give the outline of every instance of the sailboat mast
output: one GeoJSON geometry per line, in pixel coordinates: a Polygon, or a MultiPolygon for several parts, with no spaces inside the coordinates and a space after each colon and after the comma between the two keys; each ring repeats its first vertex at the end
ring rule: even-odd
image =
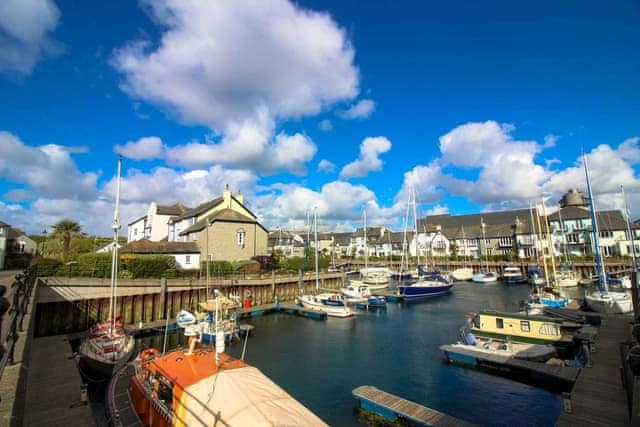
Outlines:
{"type": "Polygon", "coordinates": [[[116,186],[116,197],[112,229],[113,234],[112,251],[111,276],[110,302],[109,311],[110,320],[109,321],[109,334],[111,335],[113,331],[115,319],[115,307],[116,289],[118,270],[118,235],[120,226],[119,221],[119,209],[120,187],[120,180],[122,156],[119,156],[117,165],[116,186]]]}
{"type": "Polygon", "coordinates": [[[364,229],[363,233],[364,235],[365,255],[365,271],[367,275],[368,273],[368,250],[367,233],[366,212],[366,205],[363,211],[363,219],[364,229]]]}
{"type": "MultiPolygon", "coordinates": [[[[482,263],[482,259],[486,257],[486,247],[485,228],[485,224],[482,216],[481,218],[481,228],[482,240],[480,246],[482,253],[482,255],[480,259],[480,264],[481,264],[480,268],[481,272],[484,272],[482,263]]],[[[487,268],[488,270],[488,257],[486,261],[487,268]]]]}
{"type": "Polygon", "coordinates": [[[531,203],[532,202],[529,202],[529,206],[531,217],[531,227],[533,236],[534,248],[535,255],[536,259],[536,262],[539,266],[540,262],[539,253],[537,245],[537,233],[534,218],[533,209],[531,203]]]}
{"type": "Polygon", "coordinates": [[[319,271],[318,264],[319,266],[318,259],[318,245],[317,222],[317,207],[314,207],[313,216],[314,227],[315,255],[315,273],[316,291],[320,290],[319,289],[319,271]]]}
{"type": "Polygon", "coordinates": [[[542,245],[543,237],[543,230],[542,226],[540,222],[540,216],[538,213],[538,209],[537,205],[535,206],[536,212],[536,218],[538,231],[540,235],[538,239],[541,242],[540,245],[542,252],[542,257],[541,255],[542,261],[545,281],[548,285],[549,281],[549,278],[546,260],[545,252],[542,245]]]}
{"type": "Polygon", "coordinates": [[[589,171],[586,156],[583,150],[582,155],[586,179],[587,189],[590,207],[590,212],[592,224],[592,229],[594,248],[595,261],[598,275],[598,286],[600,291],[602,292],[607,290],[607,286],[605,273],[601,255],[598,236],[599,236],[599,231],[595,211],[595,203],[593,197],[590,181],[589,171]]]}
{"type": "Polygon", "coordinates": [[[625,209],[626,226],[628,235],[631,242],[632,256],[632,267],[634,272],[638,271],[637,270],[637,257],[635,247],[634,237],[631,231],[630,224],[630,215],[626,197],[623,186],[621,184],[621,192],[624,203],[625,209]]]}
{"type": "Polygon", "coordinates": [[[545,229],[547,237],[547,243],[549,248],[552,271],[552,282],[546,281],[553,286],[556,286],[556,277],[557,275],[555,263],[554,247],[549,226],[548,215],[547,217],[546,207],[544,202],[544,198],[542,196],[541,201],[543,211],[543,215],[545,219],[544,224],[545,222],[545,229]]]}
{"type": "Polygon", "coordinates": [[[562,239],[562,251],[566,263],[570,263],[570,258],[568,252],[567,243],[563,221],[561,211],[562,207],[560,205],[558,208],[558,214],[562,239]]]}
{"type": "Polygon", "coordinates": [[[415,195],[415,190],[413,186],[411,188],[411,201],[413,208],[414,226],[414,230],[416,254],[416,263],[419,267],[420,263],[420,254],[418,238],[417,217],[417,211],[415,195]]]}

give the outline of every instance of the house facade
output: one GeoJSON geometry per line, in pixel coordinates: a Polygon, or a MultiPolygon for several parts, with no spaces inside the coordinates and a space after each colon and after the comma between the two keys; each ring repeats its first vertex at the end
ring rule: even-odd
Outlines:
{"type": "Polygon", "coordinates": [[[167,238],[169,230],[169,221],[171,218],[178,217],[190,209],[179,203],[167,206],[163,205],[159,205],[153,202],[149,206],[147,214],[129,223],[127,229],[127,242],[131,242],[143,239],[147,239],[151,241],[160,241],[167,238]]]}
{"type": "Polygon", "coordinates": [[[148,239],[140,239],[122,246],[119,250],[119,254],[154,255],[163,255],[172,256],[175,260],[178,267],[185,270],[200,269],[200,249],[197,244],[190,242],[171,242],[165,241],[155,242],[148,239]]]}

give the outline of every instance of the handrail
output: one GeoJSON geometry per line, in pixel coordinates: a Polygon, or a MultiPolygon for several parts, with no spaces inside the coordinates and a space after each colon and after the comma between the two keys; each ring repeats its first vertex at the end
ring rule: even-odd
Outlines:
{"type": "Polygon", "coordinates": [[[8,364],[12,365],[15,363],[14,356],[15,347],[19,337],[19,332],[23,332],[23,320],[28,308],[29,301],[37,278],[37,266],[34,265],[17,274],[12,285],[13,293],[12,302],[9,311],[9,326],[6,341],[4,354],[0,361],[0,378],[2,377],[5,368],[8,364]]]}

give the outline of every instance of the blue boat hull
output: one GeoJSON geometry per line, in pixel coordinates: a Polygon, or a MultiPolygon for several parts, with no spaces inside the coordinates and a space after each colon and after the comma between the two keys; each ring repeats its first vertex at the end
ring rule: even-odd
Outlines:
{"type": "Polygon", "coordinates": [[[453,286],[452,284],[444,284],[440,286],[398,286],[399,294],[405,297],[405,299],[416,298],[422,298],[433,297],[444,294],[450,291],[453,286]]]}

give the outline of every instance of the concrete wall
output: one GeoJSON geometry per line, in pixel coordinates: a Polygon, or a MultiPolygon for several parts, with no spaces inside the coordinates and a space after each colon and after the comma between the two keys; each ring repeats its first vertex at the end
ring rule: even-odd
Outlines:
{"type": "Polygon", "coordinates": [[[232,261],[247,260],[257,255],[267,255],[267,232],[257,224],[253,224],[229,222],[215,221],[208,229],[208,236],[207,234],[207,228],[198,234],[198,241],[201,248],[201,260],[207,260],[207,254],[212,261],[232,261]],[[245,232],[245,240],[242,246],[238,244],[238,234],[241,230],[245,232]]]}

